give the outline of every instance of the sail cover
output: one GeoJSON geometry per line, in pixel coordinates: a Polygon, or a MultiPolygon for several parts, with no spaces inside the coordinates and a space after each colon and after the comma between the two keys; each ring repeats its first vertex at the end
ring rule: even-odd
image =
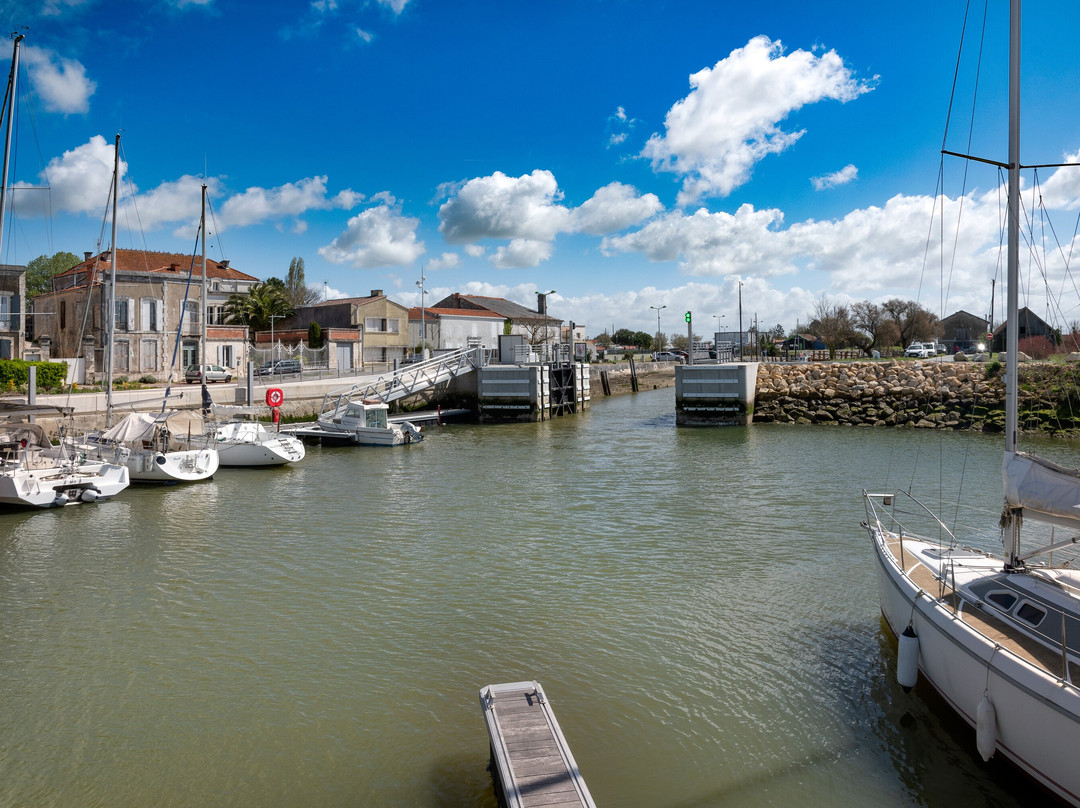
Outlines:
{"type": "Polygon", "coordinates": [[[113,427],[102,434],[102,438],[119,443],[128,443],[151,437],[156,420],[155,416],[149,413],[135,412],[129,414],[121,421],[113,427]]]}
{"type": "Polygon", "coordinates": [[[1057,524],[1080,527],[1080,471],[1067,468],[1029,453],[1019,452],[1012,453],[1006,452],[1003,461],[1003,479],[1006,502],[1011,508],[1022,508],[1024,517],[1057,524]]]}

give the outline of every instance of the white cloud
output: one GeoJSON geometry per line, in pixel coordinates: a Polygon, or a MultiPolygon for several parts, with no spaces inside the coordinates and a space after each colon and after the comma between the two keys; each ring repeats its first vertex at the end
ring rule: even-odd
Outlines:
{"type": "Polygon", "coordinates": [[[417,241],[415,232],[420,220],[403,216],[396,208],[384,205],[365,210],[349,219],[346,230],[329,245],[319,248],[318,252],[325,259],[336,264],[349,264],[357,268],[370,268],[387,266],[406,265],[414,261],[425,252],[424,243],[417,241]]]}
{"type": "Polygon", "coordinates": [[[466,254],[472,257],[482,257],[485,253],[485,249],[483,246],[475,244],[468,244],[463,247],[466,254]]]}
{"type": "Polygon", "coordinates": [[[89,100],[96,89],[96,83],[86,77],[86,68],[78,61],[61,57],[51,50],[27,45],[23,50],[23,55],[33,81],[33,87],[40,96],[47,111],[69,114],[74,113],[86,113],[89,109],[89,100]]]}
{"type": "Polygon", "coordinates": [[[326,197],[327,176],[323,175],[285,184],[271,189],[252,187],[227,199],[223,205],[220,223],[224,226],[247,226],[278,218],[299,216],[310,210],[351,209],[364,197],[348,189],[331,198],[326,197]]]}
{"type": "Polygon", "coordinates": [[[690,76],[691,94],[674,104],[665,117],[666,135],[653,134],[641,154],[651,160],[655,170],[673,172],[684,178],[678,204],[686,205],[704,196],[724,196],[747,181],[755,164],[766,156],[786,150],[802,136],[803,131],[785,131],[778,125],[791,114],[807,104],[829,99],[847,102],[872,89],[869,83],[857,81],[834,50],[818,56],[800,49],[785,55],[780,42],[759,35],[721,61],[690,76]]]}
{"type": "Polygon", "coordinates": [[[491,259],[492,263],[500,269],[511,268],[523,268],[534,267],[551,257],[553,247],[551,242],[538,241],[526,239],[512,239],[508,245],[498,247],[491,259]]]}
{"type": "Polygon", "coordinates": [[[176,180],[164,182],[153,189],[132,199],[130,195],[125,197],[122,189],[120,198],[121,203],[118,209],[118,223],[130,230],[153,230],[163,226],[179,222],[184,224],[175,234],[193,238],[197,230],[201,207],[201,186],[205,181],[208,186],[208,195],[213,196],[219,190],[219,182],[215,179],[204,180],[200,177],[185,175],[176,180]]]}
{"type": "Polygon", "coordinates": [[[401,14],[407,4],[408,4],[409,0],[378,0],[379,4],[390,9],[396,14],[401,14]]]}
{"type": "Polygon", "coordinates": [[[596,235],[602,235],[618,231],[637,224],[663,209],[657,195],[651,194],[639,195],[634,187],[616,181],[597,190],[593,196],[579,207],[573,211],[572,221],[574,231],[596,235]]]}
{"type": "MultiPolygon", "coordinates": [[[[114,147],[101,136],[92,136],[88,142],[50,160],[41,175],[41,184],[50,186],[50,205],[55,213],[103,213],[106,207],[111,184],[114,159],[114,147]]],[[[42,208],[40,192],[27,190],[12,195],[17,210],[24,215],[40,214],[42,208]]],[[[121,179],[126,175],[127,165],[121,160],[120,169],[121,179]]],[[[28,189],[29,185],[25,183],[16,183],[14,187],[28,189]]]]}
{"type": "Polygon", "coordinates": [[[490,176],[471,179],[460,188],[455,196],[439,208],[440,229],[448,243],[459,244],[473,242],[483,238],[518,239],[549,241],[566,228],[569,217],[568,209],[556,204],[563,196],[551,171],[537,169],[530,174],[515,178],[497,171],[490,176]]]}
{"type": "Polygon", "coordinates": [[[857,178],[858,170],[853,164],[849,164],[842,169],[827,175],[811,178],[811,182],[814,188],[819,191],[847,184],[853,181],[857,178]]]}
{"type": "Polygon", "coordinates": [[[374,34],[361,28],[357,28],[356,31],[357,38],[363,43],[368,44],[372,42],[375,38],[374,34]]]}
{"type": "Polygon", "coordinates": [[[451,252],[444,252],[437,258],[433,259],[427,263],[427,267],[431,269],[447,269],[459,267],[461,263],[461,258],[459,254],[451,252]]]}

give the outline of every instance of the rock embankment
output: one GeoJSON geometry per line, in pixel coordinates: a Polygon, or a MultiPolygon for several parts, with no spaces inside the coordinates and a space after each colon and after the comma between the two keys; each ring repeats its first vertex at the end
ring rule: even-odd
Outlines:
{"type": "Polygon", "coordinates": [[[944,362],[862,362],[783,365],[763,364],[759,366],[753,422],[804,423],[828,423],[845,425],[1000,430],[1003,426],[1004,386],[999,376],[980,364],[944,362]]]}

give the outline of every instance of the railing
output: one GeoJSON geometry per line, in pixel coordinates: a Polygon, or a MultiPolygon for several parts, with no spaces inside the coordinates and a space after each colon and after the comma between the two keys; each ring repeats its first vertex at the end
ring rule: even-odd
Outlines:
{"type": "Polygon", "coordinates": [[[372,381],[329,392],[324,397],[321,413],[334,412],[350,399],[375,399],[388,403],[420,393],[487,364],[484,348],[474,347],[440,355],[428,360],[407,365],[378,377],[372,381]]]}

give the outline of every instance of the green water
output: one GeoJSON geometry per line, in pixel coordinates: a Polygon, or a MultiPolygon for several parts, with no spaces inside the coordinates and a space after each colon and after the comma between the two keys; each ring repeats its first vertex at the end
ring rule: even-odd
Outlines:
{"type": "Polygon", "coordinates": [[[477,690],[487,683],[536,679],[542,682],[599,807],[1019,805],[1024,792],[1006,767],[980,763],[972,734],[936,716],[931,693],[904,694],[892,681],[893,647],[882,631],[860,491],[899,485],[934,491],[941,476],[963,485],[963,504],[985,509],[991,527],[1000,498],[998,439],[907,430],[777,427],[675,429],[671,389],[597,400],[588,414],[540,424],[432,428],[423,444],[393,449],[312,449],[296,468],[221,471],[212,482],[187,487],[131,489],[110,503],[0,518],[0,806],[495,806],[477,690]]]}

